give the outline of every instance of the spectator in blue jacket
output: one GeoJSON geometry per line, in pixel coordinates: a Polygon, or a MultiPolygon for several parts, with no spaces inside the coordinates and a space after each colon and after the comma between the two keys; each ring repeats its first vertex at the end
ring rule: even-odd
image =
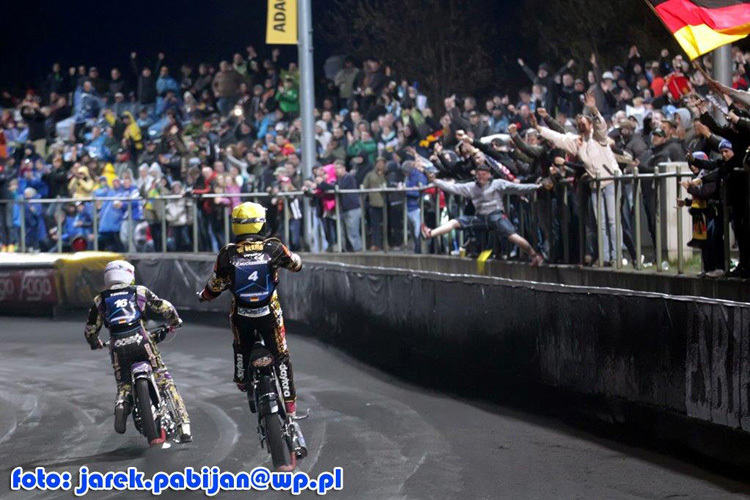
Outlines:
{"type": "Polygon", "coordinates": [[[26,188],[32,187],[41,198],[46,198],[48,194],[49,190],[47,185],[42,178],[43,173],[33,167],[31,161],[26,161],[20,170],[19,187],[19,192],[24,192],[26,188]]]}
{"type": "Polygon", "coordinates": [[[178,82],[169,74],[169,70],[167,66],[161,66],[159,73],[159,77],[157,78],[156,85],[157,92],[160,97],[165,97],[168,91],[172,91],[178,96],[180,91],[180,86],[178,82]]]}
{"type": "MultiPolygon", "coordinates": [[[[120,240],[120,232],[124,218],[123,207],[123,203],[118,200],[101,200],[96,202],[99,208],[99,246],[100,250],[109,250],[121,253],[124,249],[120,240]]],[[[95,195],[110,198],[121,196],[122,185],[119,177],[112,180],[112,188],[108,189],[99,189],[95,195]]]]}
{"type": "Polygon", "coordinates": [[[120,239],[123,245],[127,248],[129,242],[130,234],[134,234],[135,228],[143,219],[142,203],[139,199],[140,193],[128,171],[123,177],[121,181],[121,188],[118,195],[130,201],[123,202],[123,221],[120,231],[120,239]],[[130,214],[128,211],[128,204],[130,207],[130,214]]]}
{"type": "MultiPolygon", "coordinates": [[[[43,215],[43,206],[39,203],[34,203],[30,200],[38,199],[39,195],[33,187],[28,187],[23,190],[21,197],[28,201],[24,206],[23,213],[25,228],[25,239],[27,251],[40,249],[42,244],[46,239],[46,227],[43,215]]],[[[20,225],[20,216],[19,218],[19,227],[20,225]]]]}
{"type": "Polygon", "coordinates": [[[414,237],[415,245],[415,253],[421,253],[421,224],[420,205],[419,201],[421,196],[420,188],[428,185],[428,181],[424,173],[416,168],[413,161],[405,161],[402,165],[402,170],[404,171],[407,202],[407,216],[414,237]]]}
{"type": "MultiPolygon", "coordinates": [[[[362,251],[361,228],[361,217],[362,215],[359,194],[341,194],[340,197],[341,204],[340,209],[341,216],[343,220],[346,236],[350,249],[355,252],[362,251]]],[[[337,181],[340,190],[354,189],[358,189],[357,183],[355,177],[351,174],[347,172],[345,164],[342,160],[336,160],[335,164],[337,181]]]]}
{"type": "Polygon", "coordinates": [[[91,203],[81,202],[76,202],[75,207],[75,213],[73,217],[72,229],[68,230],[68,236],[71,243],[74,240],[79,237],[83,237],[88,243],[93,239],[93,217],[91,211],[91,203]]]}

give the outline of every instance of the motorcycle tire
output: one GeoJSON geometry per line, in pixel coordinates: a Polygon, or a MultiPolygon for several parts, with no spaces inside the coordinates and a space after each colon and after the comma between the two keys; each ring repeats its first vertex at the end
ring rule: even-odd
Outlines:
{"type": "Polygon", "coordinates": [[[277,413],[264,416],[264,424],[266,432],[266,440],[271,454],[273,466],[275,471],[292,471],[296,466],[296,459],[290,451],[287,440],[284,435],[281,416],[277,413]]]}
{"type": "Polygon", "coordinates": [[[153,415],[148,381],[145,379],[137,379],[135,388],[137,396],[139,413],[141,424],[141,429],[150,444],[157,444],[162,437],[157,428],[153,415]]]}

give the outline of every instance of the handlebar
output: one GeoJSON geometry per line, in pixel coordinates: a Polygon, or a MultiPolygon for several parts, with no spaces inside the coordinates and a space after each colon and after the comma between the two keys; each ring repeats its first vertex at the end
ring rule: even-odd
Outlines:
{"type": "MultiPolygon", "coordinates": [[[[158,326],[153,329],[147,331],[149,337],[153,339],[157,343],[159,343],[165,339],[167,333],[172,329],[176,329],[182,327],[182,322],[178,325],[172,326],[164,324],[158,326]]],[[[109,347],[111,339],[103,343],[103,347],[109,347]]]]}

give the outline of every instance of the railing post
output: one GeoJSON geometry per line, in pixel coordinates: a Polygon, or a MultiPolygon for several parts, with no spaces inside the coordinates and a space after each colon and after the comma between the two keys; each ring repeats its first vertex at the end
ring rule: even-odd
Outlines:
{"type": "Polygon", "coordinates": [[[404,189],[403,194],[403,211],[402,209],[403,215],[402,219],[403,231],[402,235],[403,237],[403,248],[405,251],[408,247],[408,198],[404,189]]]}
{"type": "Polygon", "coordinates": [[[199,240],[198,215],[199,197],[194,197],[190,200],[193,205],[193,252],[197,254],[199,247],[199,240]]]}
{"type": "Polygon", "coordinates": [[[230,205],[223,205],[223,226],[225,239],[224,241],[225,245],[231,241],[230,228],[230,220],[231,214],[230,209],[230,205]]]}
{"type": "MultiPolygon", "coordinates": [[[[435,227],[440,226],[441,217],[440,198],[440,190],[435,186],[435,200],[434,204],[435,210],[435,227]]],[[[440,237],[433,240],[433,243],[435,247],[435,253],[437,254],[441,253],[442,247],[443,239],[444,238],[440,237]]]]}
{"type": "Polygon", "coordinates": [[[26,210],[27,206],[25,198],[21,202],[21,208],[20,213],[21,211],[20,222],[20,233],[21,253],[26,253],[26,227],[25,220],[26,210]]]}
{"type": "Polygon", "coordinates": [[[342,212],[340,206],[341,198],[339,193],[339,189],[338,185],[334,185],[335,195],[335,206],[336,220],[337,242],[337,249],[339,253],[343,253],[343,245],[342,238],[343,240],[342,229],[342,225],[341,216],[342,212]]]}
{"type": "Polygon", "coordinates": [[[291,248],[292,244],[289,238],[289,197],[286,195],[282,195],[281,198],[284,202],[284,244],[291,248]]]}
{"type": "Polygon", "coordinates": [[[161,238],[161,249],[162,253],[167,253],[167,237],[166,204],[166,200],[160,200],[160,208],[161,218],[160,222],[161,238]]]}
{"type": "Polygon", "coordinates": [[[425,254],[426,248],[426,243],[421,237],[421,228],[424,223],[424,209],[425,205],[424,200],[424,192],[418,187],[419,199],[419,228],[414,229],[417,236],[415,236],[416,240],[415,244],[419,243],[420,252],[425,254]]]}
{"type": "Polygon", "coordinates": [[[642,269],[642,252],[641,229],[641,182],[639,176],[639,170],[636,166],[633,170],[634,178],[634,201],[633,199],[634,206],[635,230],[636,260],[635,267],[638,271],[642,269]]]}
{"type": "Polygon", "coordinates": [[[563,255],[563,261],[566,265],[570,263],[570,248],[569,227],[570,223],[569,218],[569,184],[566,182],[561,184],[562,188],[562,229],[563,255]]]}
{"type": "Polygon", "coordinates": [[[132,212],[132,202],[128,198],[127,205],[128,229],[128,253],[134,253],[133,237],[133,233],[135,228],[133,223],[132,212]]]}
{"type": "MultiPolygon", "coordinates": [[[[519,227],[520,234],[525,238],[529,240],[532,245],[534,245],[534,240],[531,235],[527,234],[526,229],[526,222],[527,208],[519,197],[518,201],[519,227]]],[[[510,203],[510,198],[508,195],[508,203],[510,203]]]]}
{"type": "MultiPolygon", "coordinates": [[[[455,244],[454,231],[450,231],[447,235],[448,237],[447,242],[448,240],[448,255],[453,251],[455,244]]],[[[453,196],[449,195],[446,195],[446,209],[448,214],[448,218],[450,218],[453,211],[453,196]]]]}
{"type": "Polygon", "coordinates": [[[655,168],[655,195],[656,199],[655,208],[655,223],[656,243],[656,247],[655,251],[656,255],[655,261],[656,259],[657,273],[662,271],[662,248],[661,207],[661,170],[659,164],[655,168]]]}
{"type": "Polygon", "coordinates": [[[621,215],[622,183],[620,177],[621,173],[618,169],[615,173],[615,177],[614,181],[615,185],[615,207],[614,211],[615,225],[615,231],[614,242],[616,247],[615,251],[616,261],[616,269],[622,269],[622,238],[621,215]]]}
{"type": "Polygon", "coordinates": [[[381,230],[382,228],[382,234],[383,248],[386,253],[389,249],[389,238],[388,207],[389,206],[387,193],[382,192],[383,196],[382,219],[383,220],[381,230]]]}
{"type": "Polygon", "coordinates": [[[725,272],[729,274],[731,261],[731,241],[729,217],[729,211],[727,191],[727,187],[726,182],[721,182],[721,188],[722,212],[723,218],[722,222],[723,226],[724,242],[724,256],[725,272]]]}
{"type": "MultiPolygon", "coordinates": [[[[458,231],[458,237],[459,247],[463,248],[465,243],[465,236],[464,231],[458,231]]],[[[466,206],[462,203],[459,203],[458,212],[461,218],[464,214],[464,206],[466,206]]]]}
{"type": "MultiPolygon", "coordinates": [[[[61,216],[60,212],[65,212],[58,209],[60,208],[56,206],[55,215],[58,239],[56,244],[58,253],[62,253],[63,249],[62,232],[62,223],[61,216]]],[[[67,219],[67,212],[66,217],[67,219]]]]}
{"type": "Polygon", "coordinates": [[[586,223],[588,212],[590,209],[590,196],[586,197],[586,188],[591,185],[579,179],[578,182],[579,193],[577,197],[578,211],[579,216],[578,221],[579,258],[579,265],[585,265],[586,245],[586,223]]]}
{"type": "MultiPolygon", "coordinates": [[[[678,207],[677,210],[677,229],[678,263],[678,274],[684,274],[683,238],[682,230],[683,218],[682,209],[678,207]]],[[[677,164],[676,169],[677,176],[676,179],[676,186],[677,200],[681,199],[682,194],[681,177],[681,166],[677,164]]]]}
{"type": "Polygon", "coordinates": [[[600,172],[597,172],[595,184],[596,195],[595,200],[596,198],[596,227],[598,251],[598,267],[604,267],[603,232],[603,224],[602,217],[603,213],[602,209],[603,201],[601,198],[602,195],[601,188],[600,172]]]}
{"type": "Polygon", "coordinates": [[[99,215],[97,206],[96,201],[92,201],[91,204],[93,211],[93,224],[94,246],[94,251],[98,251],[99,247],[99,215]]]}
{"type": "MultiPolygon", "coordinates": [[[[367,251],[367,233],[366,222],[365,197],[364,193],[359,193],[360,201],[360,215],[361,217],[360,226],[362,245],[361,251],[363,252],[367,251]]],[[[360,186],[360,189],[363,189],[363,186],[360,186]]]]}

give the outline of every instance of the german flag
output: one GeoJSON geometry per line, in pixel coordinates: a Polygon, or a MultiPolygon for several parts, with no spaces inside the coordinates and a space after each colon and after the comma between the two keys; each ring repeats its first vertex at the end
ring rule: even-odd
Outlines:
{"type": "Polygon", "coordinates": [[[645,0],[677,40],[690,58],[694,59],[716,48],[743,38],[750,33],[750,1],[732,0],[645,0]]]}

